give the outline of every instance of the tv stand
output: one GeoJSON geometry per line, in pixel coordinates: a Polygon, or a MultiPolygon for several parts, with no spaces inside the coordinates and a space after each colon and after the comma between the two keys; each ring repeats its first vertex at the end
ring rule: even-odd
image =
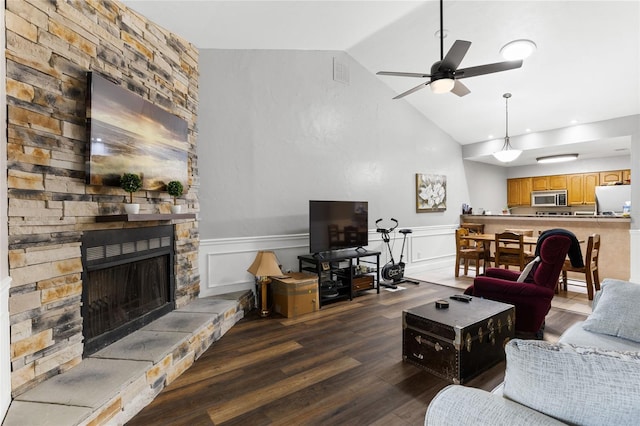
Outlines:
{"type": "Polygon", "coordinates": [[[318,282],[321,307],[325,304],[340,300],[353,299],[359,292],[375,288],[378,294],[380,290],[380,265],[379,261],[381,252],[377,251],[370,251],[361,247],[354,249],[310,254],[298,256],[300,272],[307,271],[318,275],[318,282]]]}

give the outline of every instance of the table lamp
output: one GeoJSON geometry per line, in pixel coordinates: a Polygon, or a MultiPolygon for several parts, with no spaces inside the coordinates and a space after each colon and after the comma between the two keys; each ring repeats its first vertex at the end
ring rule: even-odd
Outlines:
{"type": "Polygon", "coordinates": [[[261,285],[260,287],[261,297],[261,311],[260,315],[263,317],[269,316],[270,312],[267,303],[267,286],[271,281],[270,276],[278,276],[282,275],[277,259],[273,251],[259,251],[257,254],[255,259],[247,271],[256,277],[261,285]]]}

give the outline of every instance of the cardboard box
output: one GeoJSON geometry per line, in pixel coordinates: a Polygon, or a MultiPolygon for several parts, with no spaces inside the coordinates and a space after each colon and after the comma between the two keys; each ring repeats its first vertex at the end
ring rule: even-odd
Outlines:
{"type": "Polygon", "coordinates": [[[272,278],[271,288],[274,302],[274,311],[284,316],[289,318],[319,310],[319,303],[318,282],[317,275],[302,273],[290,273],[288,278],[272,278]]]}

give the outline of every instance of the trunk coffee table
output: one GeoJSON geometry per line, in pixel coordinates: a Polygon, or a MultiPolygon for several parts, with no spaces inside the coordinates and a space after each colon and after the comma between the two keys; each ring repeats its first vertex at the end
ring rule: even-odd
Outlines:
{"type": "Polygon", "coordinates": [[[504,345],[514,337],[515,306],[472,296],[470,303],[450,299],[446,299],[450,307],[442,309],[436,308],[436,301],[403,311],[403,360],[413,364],[437,376],[451,381],[456,384],[462,384],[505,359],[504,345]]]}

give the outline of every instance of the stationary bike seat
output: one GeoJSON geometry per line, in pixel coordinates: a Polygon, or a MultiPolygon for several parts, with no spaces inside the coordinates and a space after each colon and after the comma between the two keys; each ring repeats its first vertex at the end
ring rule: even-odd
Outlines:
{"type": "Polygon", "coordinates": [[[398,232],[402,234],[408,234],[412,233],[412,230],[410,229],[400,229],[398,232]]]}

